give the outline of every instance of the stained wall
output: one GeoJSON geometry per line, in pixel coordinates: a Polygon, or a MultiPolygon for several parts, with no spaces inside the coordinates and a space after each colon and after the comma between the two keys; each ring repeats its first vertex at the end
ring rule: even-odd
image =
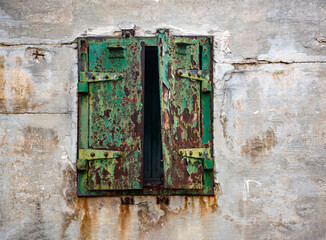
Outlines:
{"type": "Polygon", "coordinates": [[[0,239],[326,239],[326,106],[326,3],[322,1],[287,1],[243,0],[239,1],[179,0],[150,0],[88,1],[56,0],[39,1],[0,0],[0,239]],[[76,198],[77,94],[77,59],[76,38],[82,36],[118,36],[121,29],[135,27],[137,36],[153,36],[158,28],[168,28],[172,34],[185,35],[214,35],[214,119],[215,197],[170,197],[169,205],[157,204],[155,197],[136,197],[133,205],[121,205],[120,198],[76,198]]]}

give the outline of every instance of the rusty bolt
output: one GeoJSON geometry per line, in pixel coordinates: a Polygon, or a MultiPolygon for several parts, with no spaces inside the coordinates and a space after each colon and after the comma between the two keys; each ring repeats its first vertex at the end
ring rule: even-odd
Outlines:
{"type": "Polygon", "coordinates": [[[188,76],[190,77],[191,76],[191,72],[188,72],[188,76]]]}
{"type": "Polygon", "coordinates": [[[183,151],[180,151],[180,155],[183,155],[183,151]]]}
{"type": "Polygon", "coordinates": [[[92,151],[90,155],[92,156],[90,157],[92,157],[96,156],[95,155],[94,151],[93,153],[92,151]]]}
{"type": "Polygon", "coordinates": [[[96,76],[94,74],[92,77],[92,80],[95,80],[96,78],[96,76]]]}
{"type": "Polygon", "coordinates": [[[198,78],[202,76],[201,75],[199,72],[197,75],[198,78]]]}
{"type": "Polygon", "coordinates": [[[106,74],[105,79],[109,79],[109,76],[107,75],[106,74]]]}
{"type": "Polygon", "coordinates": [[[108,152],[105,152],[104,155],[106,158],[108,156],[108,152]]]}
{"type": "Polygon", "coordinates": [[[203,155],[202,154],[202,152],[199,152],[199,156],[203,155]]]}
{"type": "Polygon", "coordinates": [[[179,70],[178,73],[180,75],[182,75],[182,70],[179,70]]]}
{"type": "Polygon", "coordinates": [[[193,153],[193,152],[191,150],[189,153],[191,157],[193,153]]]}

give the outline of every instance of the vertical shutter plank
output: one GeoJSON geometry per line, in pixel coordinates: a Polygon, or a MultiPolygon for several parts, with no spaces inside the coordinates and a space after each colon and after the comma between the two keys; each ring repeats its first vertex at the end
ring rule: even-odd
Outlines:
{"type": "Polygon", "coordinates": [[[176,74],[178,69],[199,69],[199,46],[196,38],[177,37],[169,38],[169,49],[161,55],[168,53],[169,59],[163,63],[162,68],[167,70],[167,78],[169,82],[169,88],[166,87],[162,78],[162,93],[163,97],[162,102],[162,123],[164,131],[162,131],[164,164],[164,174],[165,172],[164,186],[168,188],[183,189],[202,189],[202,165],[201,161],[193,158],[179,156],[178,150],[182,148],[198,148],[201,146],[200,113],[200,82],[181,77],[176,74]]]}

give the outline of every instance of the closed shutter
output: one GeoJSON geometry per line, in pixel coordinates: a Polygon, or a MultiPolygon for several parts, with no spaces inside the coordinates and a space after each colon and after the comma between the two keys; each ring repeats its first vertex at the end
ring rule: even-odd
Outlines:
{"type": "Polygon", "coordinates": [[[170,37],[161,33],[161,60],[160,64],[161,70],[161,97],[162,119],[162,136],[164,172],[164,188],[176,189],[195,190],[198,192],[206,191],[206,194],[211,194],[213,190],[213,171],[213,161],[211,158],[211,95],[210,68],[211,50],[210,39],[205,37],[170,37]]]}
{"type": "Polygon", "coordinates": [[[141,59],[142,44],[134,38],[112,38],[100,40],[82,40],[79,45],[81,62],[79,89],[80,94],[79,141],[79,156],[77,166],[79,170],[79,191],[142,189],[143,181],[143,134],[143,93],[141,59]]]}

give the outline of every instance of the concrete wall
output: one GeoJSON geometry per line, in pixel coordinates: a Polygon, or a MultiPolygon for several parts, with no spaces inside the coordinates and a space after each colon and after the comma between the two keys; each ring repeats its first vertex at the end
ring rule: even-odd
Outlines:
{"type": "Polygon", "coordinates": [[[326,20],[326,2],[322,0],[283,1],[247,0],[214,1],[202,0],[125,0],[113,1],[98,0],[90,1],[54,0],[40,1],[0,0],[0,226],[0,239],[248,239],[326,239],[326,20]],[[136,197],[134,205],[120,205],[120,198],[76,198],[76,138],[77,116],[76,112],[77,54],[75,39],[80,36],[118,35],[120,28],[127,28],[134,25],[138,36],[149,36],[154,34],[157,28],[169,28],[172,34],[206,34],[215,36],[214,51],[214,136],[216,197],[212,198],[202,197],[170,197],[170,205],[156,204],[156,197],[136,197]]]}

